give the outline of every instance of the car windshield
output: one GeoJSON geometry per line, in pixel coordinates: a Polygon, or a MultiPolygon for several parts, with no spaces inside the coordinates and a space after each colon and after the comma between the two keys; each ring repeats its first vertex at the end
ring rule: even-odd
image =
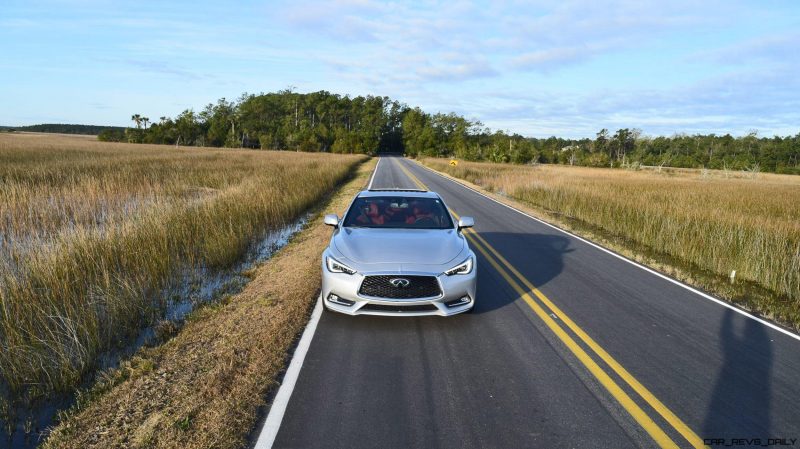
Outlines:
{"type": "Polygon", "coordinates": [[[453,223],[448,212],[440,199],[436,198],[392,196],[370,197],[357,197],[344,219],[344,227],[397,228],[422,229],[446,229],[453,228],[453,223]]]}

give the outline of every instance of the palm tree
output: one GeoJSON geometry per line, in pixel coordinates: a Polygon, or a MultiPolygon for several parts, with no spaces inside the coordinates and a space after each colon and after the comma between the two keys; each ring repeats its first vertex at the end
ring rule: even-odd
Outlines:
{"type": "Polygon", "coordinates": [[[139,114],[134,114],[133,116],[132,114],[131,120],[135,122],[137,130],[138,128],[139,130],[142,120],[141,115],[139,114]]]}
{"type": "Polygon", "coordinates": [[[147,117],[142,117],[141,120],[144,124],[145,131],[147,128],[147,126],[150,121],[151,120],[147,117]]]}

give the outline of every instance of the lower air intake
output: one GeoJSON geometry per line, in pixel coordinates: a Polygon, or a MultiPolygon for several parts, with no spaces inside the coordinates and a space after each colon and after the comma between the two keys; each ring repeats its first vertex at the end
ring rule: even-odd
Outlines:
{"type": "Polygon", "coordinates": [[[363,311],[388,312],[392,313],[415,312],[429,312],[438,310],[435,306],[430,304],[422,305],[393,305],[371,304],[367,304],[358,310],[363,311]]]}

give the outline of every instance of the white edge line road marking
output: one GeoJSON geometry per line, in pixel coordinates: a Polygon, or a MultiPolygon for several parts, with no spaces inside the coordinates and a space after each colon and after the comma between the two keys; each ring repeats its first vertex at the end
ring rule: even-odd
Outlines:
{"type": "Polygon", "coordinates": [[[378,155],[378,160],[369,183],[367,187],[367,190],[371,190],[373,185],[374,179],[378,171],[378,167],[381,161],[381,157],[379,156],[378,155]]]}
{"type": "MultiPolygon", "coordinates": [[[[293,354],[291,361],[276,395],[270,407],[268,414],[255,445],[253,449],[271,449],[279,430],[287,407],[315,332],[322,313],[322,299],[320,295],[317,300],[314,310],[293,354]]],[[[375,177],[377,173],[381,158],[379,157],[367,188],[371,189],[375,177]]]]}
{"type": "Polygon", "coordinates": [[[322,300],[319,296],[309,321],[294,352],[292,359],[277,393],[272,403],[266,420],[255,445],[255,449],[271,449],[280,428],[284,415],[304,361],[322,313],[322,300]]]}
{"type": "Polygon", "coordinates": [[[728,303],[705,293],[679,281],[654,270],[606,248],[540,219],[530,215],[512,206],[497,200],[451,177],[445,176],[435,170],[420,163],[415,164],[431,172],[460,185],[492,201],[519,213],[527,217],[575,238],[617,258],[627,262],[657,276],[716,303],[767,326],[796,340],[800,341],[800,336],[790,331],[751,314],[728,303]]]}

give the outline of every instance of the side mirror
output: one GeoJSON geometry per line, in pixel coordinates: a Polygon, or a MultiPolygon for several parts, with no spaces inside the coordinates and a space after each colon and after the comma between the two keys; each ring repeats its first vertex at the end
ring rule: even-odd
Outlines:
{"type": "Polygon", "coordinates": [[[339,219],[337,215],[335,214],[326,214],[324,218],[324,224],[330,226],[337,227],[339,223],[339,219]]]}
{"type": "Polygon", "coordinates": [[[474,226],[474,221],[473,217],[463,216],[458,221],[458,229],[460,230],[466,228],[470,228],[474,226]]]}

